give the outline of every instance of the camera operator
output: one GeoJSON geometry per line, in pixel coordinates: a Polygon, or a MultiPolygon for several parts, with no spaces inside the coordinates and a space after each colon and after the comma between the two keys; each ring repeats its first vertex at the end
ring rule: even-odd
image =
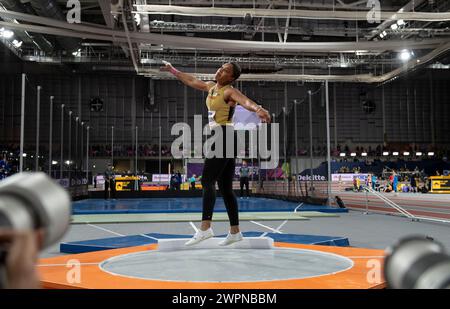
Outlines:
{"type": "Polygon", "coordinates": [[[41,172],[31,173],[26,172],[11,176],[0,182],[0,288],[40,288],[39,277],[36,266],[39,251],[57,242],[66,232],[70,226],[71,206],[71,200],[68,192],[47,175],[41,172]]]}
{"type": "Polygon", "coordinates": [[[40,288],[39,276],[35,265],[38,258],[39,249],[42,245],[43,238],[43,234],[42,230],[36,231],[20,232],[8,230],[0,230],[0,248],[7,248],[7,254],[3,254],[2,258],[4,258],[4,266],[3,273],[5,285],[3,288],[14,289],[35,289],[40,288]]]}

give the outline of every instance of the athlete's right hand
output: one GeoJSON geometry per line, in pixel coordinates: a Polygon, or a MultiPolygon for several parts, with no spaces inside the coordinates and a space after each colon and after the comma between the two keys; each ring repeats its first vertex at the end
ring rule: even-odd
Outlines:
{"type": "Polygon", "coordinates": [[[166,72],[170,72],[173,67],[171,64],[171,63],[168,62],[163,60],[162,63],[163,61],[164,66],[162,66],[160,67],[160,71],[166,72]]]}
{"type": "Polygon", "coordinates": [[[270,114],[266,109],[262,108],[256,113],[263,123],[269,123],[271,122],[271,118],[270,114]]]}

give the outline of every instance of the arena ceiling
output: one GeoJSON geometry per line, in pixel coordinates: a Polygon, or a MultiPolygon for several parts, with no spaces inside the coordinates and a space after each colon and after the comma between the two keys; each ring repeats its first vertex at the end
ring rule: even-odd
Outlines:
{"type": "MultiPolygon", "coordinates": [[[[207,80],[220,63],[232,60],[239,61],[247,73],[242,78],[249,80],[283,80],[287,81],[310,80],[355,81],[373,83],[380,83],[392,80],[403,74],[424,66],[434,65],[447,55],[450,48],[450,1],[428,0],[382,0],[380,7],[377,0],[273,0],[219,0],[211,1],[189,0],[81,0],[81,23],[68,24],[67,15],[71,7],[67,8],[68,0],[0,0],[0,28],[14,32],[13,37],[1,38],[3,44],[25,61],[69,65],[76,69],[120,71],[134,71],[138,74],[159,78],[170,78],[158,72],[162,58],[207,80]]],[[[70,5],[78,1],[70,0],[70,5]]]]}

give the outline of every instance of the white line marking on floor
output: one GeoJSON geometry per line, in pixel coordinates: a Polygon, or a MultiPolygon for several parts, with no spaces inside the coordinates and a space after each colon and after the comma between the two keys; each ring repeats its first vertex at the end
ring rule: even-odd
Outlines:
{"type": "Polygon", "coordinates": [[[298,208],[302,207],[304,203],[299,204],[294,210],[294,213],[296,213],[298,209],[298,208]]]}
{"type": "Polygon", "coordinates": [[[107,229],[105,228],[103,228],[93,224],[87,223],[87,225],[95,228],[101,230],[105,231],[118,236],[127,236],[107,229]]]}
{"type": "Polygon", "coordinates": [[[385,256],[349,256],[346,258],[361,259],[365,259],[380,258],[385,258],[385,256]]]}
{"type": "Polygon", "coordinates": [[[282,226],[283,227],[288,221],[289,220],[285,220],[282,224],[277,227],[276,230],[280,231],[281,232],[280,230],[282,226]]]}
{"type": "MultiPolygon", "coordinates": [[[[289,220],[285,220],[282,224],[275,229],[276,230],[280,233],[283,233],[280,230],[282,226],[284,226],[288,221],[289,220]]],[[[269,232],[267,232],[263,233],[263,234],[258,237],[261,238],[265,237],[268,233],[269,232]]],[[[255,223],[254,221],[253,223],[255,223]]]]}
{"type": "Polygon", "coordinates": [[[158,239],[154,237],[152,237],[148,235],[142,234],[138,234],[141,236],[151,239],[158,241],[158,239]]]}
{"type": "Polygon", "coordinates": [[[260,226],[268,229],[276,233],[282,234],[282,232],[280,232],[280,231],[270,227],[262,224],[258,222],[254,221],[250,221],[250,222],[260,226]]]}
{"type": "MultiPolygon", "coordinates": [[[[61,266],[68,267],[72,264],[67,264],[67,263],[65,264],[39,264],[36,266],[41,267],[52,267],[61,266]]],[[[79,265],[83,266],[86,265],[98,265],[101,263],[78,263],[80,264],[76,264],[79,265]]]]}
{"type": "Polygon", "coordinates": [[[198,230],[198,229],[193,222],[190,222],[191,227],[195,230],[196,233],[198,230]]]}

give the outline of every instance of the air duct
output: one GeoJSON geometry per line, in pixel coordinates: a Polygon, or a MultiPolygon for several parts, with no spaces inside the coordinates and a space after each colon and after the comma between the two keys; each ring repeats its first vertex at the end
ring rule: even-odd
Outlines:
{"type": "MultiPolygon", "coordinates": [[[[43,35],[39,34],[30,35],[27,31],[19,31],[19,37],[26,38],[30,41],[38,48],[43,51],[47,53],[53,53],[53,46],[43,35]]],[[[34,14],[31,10],[32,8],[22,4],[18,1],[12,0],[0,0],[0,2],[6,9],[17,12],[23,13],[34,14]]]]}
{"type": "MultiPolygon", "coordinates": [[[[320,10],[274,9],[231,8],[213,7],[194,7],[167,5],[134,5],[137,10],[132,12],[141,14],[156,15],[206,16],[217,17],[230,17],[243,18],[248,14],[255,18],[286,18],[287,15],[292,19],[330,20],[356,20],[367,21],[367,11],[320,10]]],[[[432,12],[390,12],[382,11],[380,14],[380,20],[386,20],[390,19],[397,20],[401,20],[429,21],[433,22],[450,20],[450,12],[442,12],[438,13],[432,12]]]]}
{"type": "MultiPolygon", "coordinates": [[[[65,16],[57,4],[54,0],[30,0],[30,4],[39,16],[47,17],[53,19],[63,21],[67,21],[65,16]]],[[[73,52],[77,50],[79,45],[80,41],[72,38],[67,38],[63,37],[58,39],[58,43],[68,52],[73,52]]]]}

